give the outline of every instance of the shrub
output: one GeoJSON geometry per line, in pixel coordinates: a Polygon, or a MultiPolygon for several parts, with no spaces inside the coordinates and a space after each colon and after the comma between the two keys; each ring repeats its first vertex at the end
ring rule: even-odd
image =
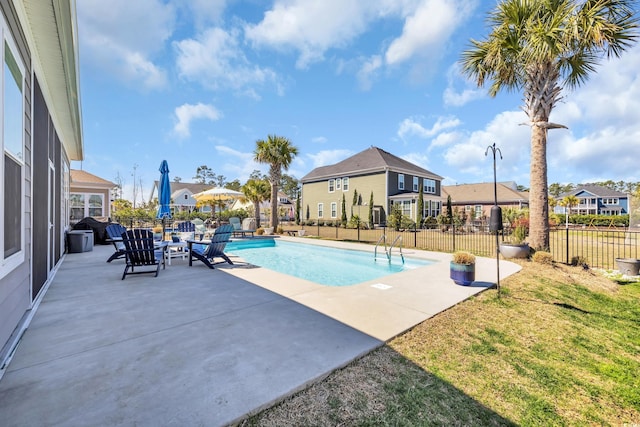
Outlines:
{"type": "Polygon", "coordinates": [[[573,256],[571,260],[571,265],[574,266],[579,266],[587,264],[587,261],[585,257],[581,256],[573,256]]]}
{"type": "Polygon", "coordinates": [[[279,234],[283,234],[284,232],[283,228],[280,226],[278,226],[276,230],[276,233],[279,234]]]}
{"type": "Polygon", "coordinates": [[[261,227],[256,229],[256,234],[259,235],[263,235],[264,233],[264,228],[261,227]]]}
{"type": "Polygon", "coordinates": [[[458,251],[453,254],[453,258],[452,261],[457,264],[464,264],[468,265],[476,263],[475,262],[475,255],[471,254],[470,252],[462,251],[458,251]]]}
{"type": "Polygon", "coordinates": [[[551,265],[553,264],[553,256],[550,252],[542,251],[537,251],[533,254],[532,259],[532,261],[542,264],[551,265]]]}

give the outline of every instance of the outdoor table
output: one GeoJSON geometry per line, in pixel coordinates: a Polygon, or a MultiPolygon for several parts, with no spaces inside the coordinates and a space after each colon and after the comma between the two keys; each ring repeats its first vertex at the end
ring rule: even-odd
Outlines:
{"type": "Polygon", "coordinates": [[[183,258],[188,255],[188,251],[185,250],[187,246],[187,242],[181,241],[176,242],[170,241],[172,242],[164,242],[167,244],[167,248],[165,250],[165,258],[167,259],[168,265],[171,265],[171,259],[174,258],[179,258],[177,257],[183,258]]]}

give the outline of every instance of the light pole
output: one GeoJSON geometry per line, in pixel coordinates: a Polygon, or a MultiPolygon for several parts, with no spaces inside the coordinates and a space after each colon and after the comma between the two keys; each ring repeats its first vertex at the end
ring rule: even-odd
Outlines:
{"type": "Polygon", "coordinates": [[[490,225],[490,231],[495,231],[496,255],[497,280],[496,285],[497,285],[498,297],[500,297],[500,284],[499,261],[499,240],[498,236],[499,232],[502,228],[502,213],[497,201],[497,186],[496,163],[496,152],[500,154],[500,159],[502,159],[502,155],[500,149],[496,147],[495,143],[492,145],[487,147],[485,154],[486,157],[490,149],[493,154],[493,163],[494,185],[494,205],[491,210],[490,225]]]}

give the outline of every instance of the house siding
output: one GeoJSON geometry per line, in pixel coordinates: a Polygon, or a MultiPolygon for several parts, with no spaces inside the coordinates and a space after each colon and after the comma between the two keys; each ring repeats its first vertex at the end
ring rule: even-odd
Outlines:
{"type": "MultiPolygon", "coordinates": [[[[0,280],[0,350],[10,338],[12,333],[23,317],[25,313],[31,306],[31,274],[30,270],[32,247],[32,234],[31,227],[33,218],[31,209],[32,203],[32,142],[31,138],[32,72],[31,56],[12,2],[8,0],[0,0],[0,9],[15,43],[21,60],[25,66],[25,73],[23,99],[25,107],[24,128],[24,210],[23,214],[24,258],[23,262],[0,280]]],[[[0,351],[0,357],[4,352],[0,351]]]]}
{"type": "Polygon", "coordinates": [[[346,176],[335,177],[331,179],[344,178],[349,178],[349,187],[348,191],[338,190],[329,193],[328,186],[328,179],[311,183],[304,183],[302,191],[301,218],[306,220],[307,205],[309,206],[310,220],[318,220],[317,209],[318,203],[324,203],[324,214],[321,219],[327,220],[336,219],[340,219],[342,198],[344,194],[346,208],[348,217],[350,217],[354,191],[357,191],[362,197],[362,205],[369,203],[371,192],[373,192],[374,204],[386,206],[385,198],[386,184],[385,173],[379,173],[352,177],[346,176]],[[333,202],[338,203],[338,213],[337,218],[331,218],[330,204],[333,202]]]}

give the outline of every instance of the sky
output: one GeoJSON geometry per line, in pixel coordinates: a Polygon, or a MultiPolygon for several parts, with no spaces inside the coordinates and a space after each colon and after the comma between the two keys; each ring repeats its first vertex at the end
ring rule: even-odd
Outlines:
{"type": "MultiPolygon", "coordinates": [[[[192,183],[198,167],[204,165],[231,181],[245,182],[254,169],[267,174],[268,166],[253,162],[256,141],[275,135],[287,137],[300,151],[286,173],[300,179],[316,167],[335,163],[374,145],[443,177],[443,185],[493,181],[493,155],[486,148],[495,143],[503,156],[496,159],[497,179],[529,187],[530,134],[520,92],[504,92],[493,98],[460,73],[459,60],[471,39],[483,40],[489,32],[485,16],[496,4],[493,0],[77,0],[81,101],[85,158],[71,166],[123,185],[125,198],[132,200],[136,182],[136,201],[148,201],[162,159],[169,162],[170,178],[192,183]]],[[[631,182],[640,181],[640,72],[640,46],[635,46],[618,59],[605,60],[585,84],[574,90],[563,89],[563,98],[553,111],[549,120],[569,127],[550,131],[548,141],[548,182],[566,184],[611,180],[631,182]]]]}

